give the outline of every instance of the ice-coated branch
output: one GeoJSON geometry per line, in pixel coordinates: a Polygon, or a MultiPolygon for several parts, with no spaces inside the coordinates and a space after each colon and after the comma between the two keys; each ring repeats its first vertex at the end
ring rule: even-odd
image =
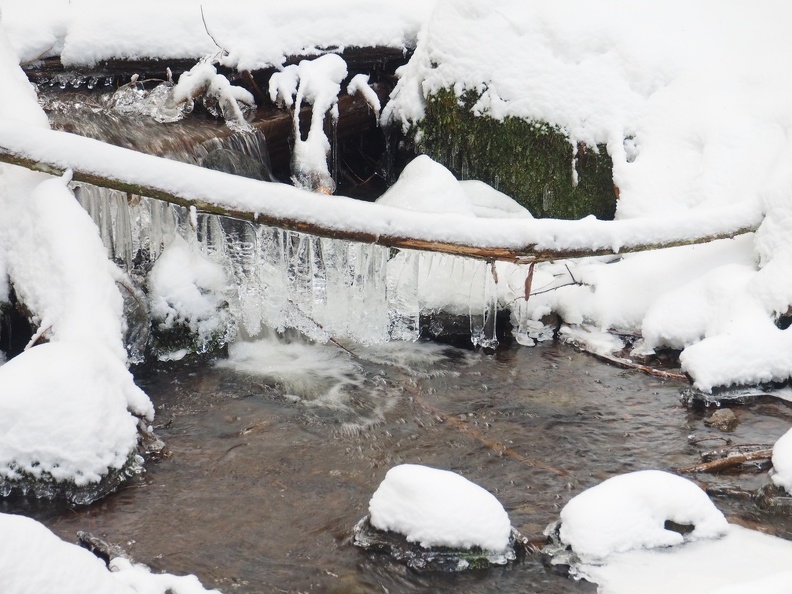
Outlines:
{"type": "Polygon", "coordinates": [[[347,74],[346,62],[337,54],[328,54],[313,60],[303,60],[299,64],[286,67],[283,71],[273,74],[269,84],[269,93],[272,101],[293,108],[294,135],[295,141],[292,166],[292,179],[297,187],[325,193],[332,193],[336,187],[328,168],[327,157],[331,148],[329,140],[324,131],[324,116],[329,112],[335,123],[338,119],[338,97],[341,83],[347,74]],[[307,137],[303,139],[299,123],[300,108],[303,102],[313,105],[310,128],[307,137]]]}
{"type": "Polygon", "coordinates": [[[173,88],[170,95],[170,100],[176,105],[186,105],[189,112],[193,103],[197,98],[205,98],[217,102],[219,110],[226,121],[231,126],[243,130],[249,130],[251,126],[247,123],[239,103],[245,104],[250,107],[255,107],[255,101],[253,95],[244,88],[232,85],[225,76],[219,74],[214,66],[207,61],[200,61],[190,70],[181,75],[178,82],[173,88]]]}

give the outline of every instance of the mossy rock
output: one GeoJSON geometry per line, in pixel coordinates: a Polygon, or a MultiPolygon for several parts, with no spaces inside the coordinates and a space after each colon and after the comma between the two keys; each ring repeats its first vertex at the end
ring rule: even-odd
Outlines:
{"type": "Polygon", "coordinates": [[[426,98],[425,118],[414,124],[411,130],[417,149],[449,168],[460,179],[478,179],[489,184],[512,197],[537,217],[576,219],[592,214],[601,219],[613,219],[616,207],[616,195],[612,177],[612,161],[604,145],[591,147],[578,143],[575,157],[572,143],[562,130],[544,123],[509,117],[499,120],[483,115],[475,115],[472,108],[478,99],[477,92],[467,91],[459,98],[453,90],[444,89],[426,98]],[[573,174],[574,159],[577,180],[573,174]]]}

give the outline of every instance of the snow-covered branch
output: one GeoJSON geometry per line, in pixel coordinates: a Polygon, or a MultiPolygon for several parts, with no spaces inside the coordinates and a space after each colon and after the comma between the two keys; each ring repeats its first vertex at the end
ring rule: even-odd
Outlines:
{"type": "Polygon", "coordinates": [[[147,196],[199,210],[321,236],[386,246],[453,254],[482,259],[527,262],[642,251],[705,242],[755,231],[762,219],[762,212],[750,203],[689,211],[664,217],[647,217],[603,222],[592,217],[575,221],[550,219],[500,218],[479,218],[472,226],[470,215],[438,212],[417,212],[338,196],[330,210],[325,201],[313,193],[286,185],[246,179],[125,149],[67,133],[41,129],[10,121],[0,121],[0,161],[56,175],[70,168],[75,180],[147,196]]]}

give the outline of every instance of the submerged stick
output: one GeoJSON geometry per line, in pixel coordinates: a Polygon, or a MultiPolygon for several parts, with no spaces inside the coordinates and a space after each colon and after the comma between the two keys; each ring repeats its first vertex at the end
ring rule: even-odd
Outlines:
{"type": "Polygon", "coordinates": [[[678,469],[678,473],[717,472],[729,468],[741,465],[746,462],[757,461],[764,461],[772,459],[773,449],[764,449],[750,452],[729,455],[727,457],[691,466],[678,469]]]}
{"type": "Polygon", "coordinates": [[[655,377],[659,377],[665,379],[671,379],[685,382],[689,382],[689,377],[682,373],[663,370],[637,363],[625,358],[589,351],[585,351],[595,358],[622,368],[636,370],[655,377]]]}

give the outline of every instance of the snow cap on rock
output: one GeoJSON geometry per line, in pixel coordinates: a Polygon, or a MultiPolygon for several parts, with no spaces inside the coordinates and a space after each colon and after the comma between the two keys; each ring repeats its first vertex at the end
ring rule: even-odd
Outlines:
{"type": "Polygon", "coordinates": [[[468,549],[476,546],[489,551],[501,551],[508,547],[511,527],[508,515],[498,500],[489,492],[454,472],[411,464],[403,464],[390,469],[369,503],[370,522],[376,529],[403,534],[411,542],[417,542],[425,548],[440,546],[468,549]]]}
{"type": "Polygon", "coordinates": [[[693,539],[719,537],[727,531],[728,524],[724,516],[714,505],[704,491],[691,481],[663,471],[645,470],[613,477],[573,498],[561,511],[560,539],[585,561],[595,561],[613,554],[635,549],[663,547],[681,544],[685,539],[682,534],[665,528],[665,522],[670,521],[683,525],[693,525],[694,529],[688,537],[693,539]]]}

